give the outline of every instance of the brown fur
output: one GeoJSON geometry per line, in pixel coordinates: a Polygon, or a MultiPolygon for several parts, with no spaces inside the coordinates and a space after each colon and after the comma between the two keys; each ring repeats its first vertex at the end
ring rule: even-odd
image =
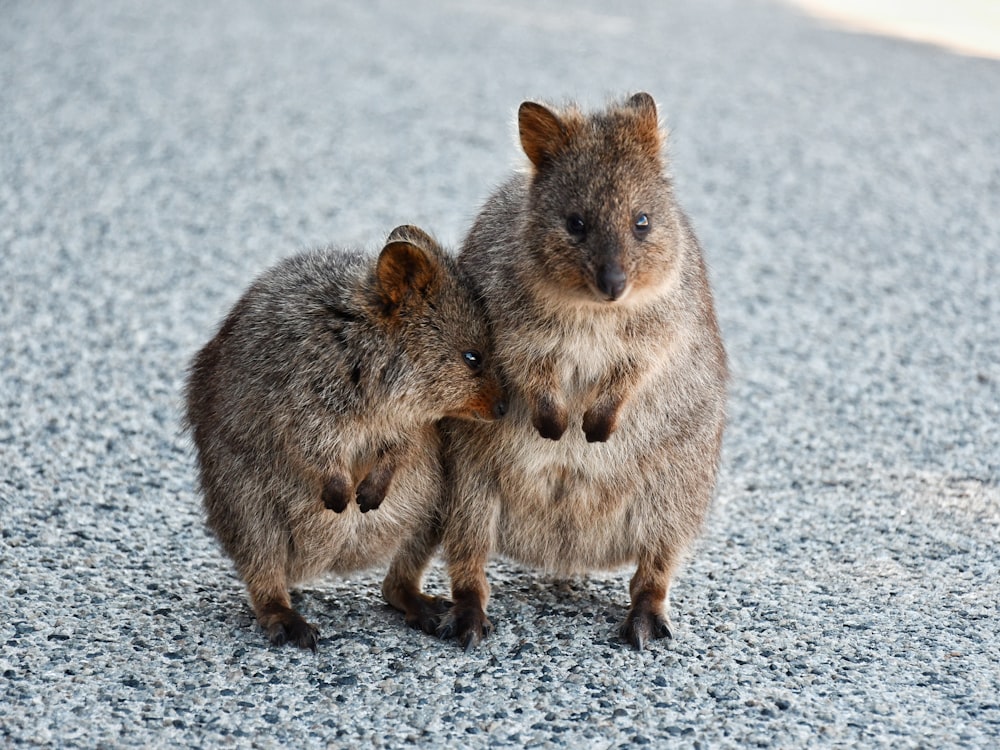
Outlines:
{"type": "Polygon", "coordinates": [[[714,491],[723,429],[727,367],[699,245],[676,200],[665,162],[655,103],[646,93],[597,113],[584,114],[573,107],[558,111],[528,101],[520,107],[520,139],[531,164],[530,173],[515,176],[487,201],[464,245],[459,259],[483,298],[494,334],[497,360],[511,392],[511,414],[493,430],[469,423],[449,423],[444,436],[450,495],[443,539],[456,604],[444,619],[440,634],[456,636],[469,648],[492,628],[484,613],[490,592],[483,568],[490,553],[500,553],[522,563],[564,573],[638,565],[631,586],[632,606],[620,633],[638,649],[652,638],[669,635],[667,600],[671,578],[700,529],[714,491]]]}
{"type": "Polygon", "coordinates": [[[290,606],[288,587],[329,571],[344,572],[379,564],[399,550],[415,563],[401,567],[407,581],[387,586],[387,596],[416,626],[432,621],[443,604],[420,593],[420,579],[439,538],[438,508],[441,491],[440,441],[435,422],[446,416],[490,421],[505,412],[504,393],[491,369],[483,366],[492,356],[488,331],[472,295],[460,279],[456,262],[416,227],[398,227],[377,259],[358,252],[319,251],[289,258],[260,277],[236,305],[215,336],[193,360],[187,387],[187,415],[197,450],[207,521],[244,581],[260,624],[272,641],[316,649],[317,630],[290,606]],[[478,352],[479,364],[472,368],[464,355],[478,352]]]}

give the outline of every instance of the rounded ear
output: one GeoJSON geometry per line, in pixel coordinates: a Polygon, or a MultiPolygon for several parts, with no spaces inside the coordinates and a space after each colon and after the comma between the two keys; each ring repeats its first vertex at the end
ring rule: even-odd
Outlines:
{"type": "Polygon", "coordinates": [[[520,139],[523,150],[536,169],[540,169],[554,158],[568,143],[569,135],[563,123],[555,113],[541,104],[525,100],[520,106],[518,113],[518,126],[520,139]]]}
{"type": "Polygon", "coordinates": [[[638,128],[638,134],[641,140],[653,156],[659,154],[661,147],[661,134],[656,103],[650,93],[640,92],[631,96],[626,103],[628,109],[632,111],[637,120],[638,128]]]}
{"type": "Polygon", "coordinates": [[[644,116],[653,118],[655,121],[657,117],[657,109],[656,104],[653,98],[650,94],[644,92],[640,92],[631,96],[627,102],[629,106],[644,114],[644,116]]]}
{"type": "Polygon", "coordinates": [[[437,247],[436,241],[427,233],[419,227],[412,225],[400,225],[391,231],[386,241],[387,244],[392,242],[399,241],[408,242],[421,248],[429,250],[437,247]]]}
{"type": "Polygon", "coordinates": [[[437,282],[440,270],[438,262],[432,255],[422,248],[406,240],[393,239],[391,234],[390,239],[383,248],[378,259],[376,269],[376,285],[379,298],[386,313],[391,316],[411,297],[422,298],[428,295],[437,282]]]}

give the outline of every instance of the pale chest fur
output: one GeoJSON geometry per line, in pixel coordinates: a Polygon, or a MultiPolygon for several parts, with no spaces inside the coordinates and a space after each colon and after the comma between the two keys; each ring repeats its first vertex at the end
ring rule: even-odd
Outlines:
{"type": "Polygon", "coordinates": [[[515,332],[500,343],[500,353],[515,395],[507,419],[490,427],[498,433],[489,442],[496,449],[501,497],[497,534],[498,551],[529,563],[565,572],[595,568],[613,568],[630,562],[653,522],[651,484],[661,483],[657,454],[662,453],[663,431],[669,428],[656,412],[674,343],[665,332],[624,335],[622,323],[612,320],[515,332]],[[642,374],[623,407],[619,428],[606,443],[587,443],[582,428],[583,416],[609,372],[628,361],[639,361],[642,374]],[[566,400],[570,427],[558,441],[543,439],[533,425],[530,407],[523,396],[538,368],[532,364],[547,358],[553,363],[557,385],[566,400]]]}
{"type": "MultiPolygon", "coordinates": [[[[364,514],[353,501],[341,514],[327,511],[312,498],[304,504],[288,509],[290,530],[295,541],[287,575],[294,580],[303,580],[327,571],[346,572],[369,567],[387,560],[407,537],[430,517],[440,495],[441,482],[438,433],[433,424],[424,423],[402,436],[406,442],[406,449],[400,456],[388,494],[376,510],[364,514]]],[[[363,474],[379,441],[386,438],[376,432],[359,430],[352,440],[344,443],[355,452],[354,475],[363,474]]]]}
{"type": "Polygon", "coordinates": [[[633,501],[637,479],[625,441],[611,440],[603,444],[588,444],[576,418],[559,442],[541,438],[531,424],[530,416],[521,403],[501,428],[505,433],[497,444],[504,446],[496,461],[503,467],[499,477],[500,501],[497,534],[498,551],[517,559],[547,568],[566,572],[597,567],[614,567],[630,561],[635,536],[643,516],[633,501]]]}
{"type": "Polygon", "coordinates": [[[570,403],[577,403],[584,399],[609,371],[620,364],[629,354],[629,346],[615,324],[576,325],[552,343],[557,348],[556,373],[558,383],[570,403]]]}
{"type": "Polygon", "coordinates": [[[659,320],[639,326],[625,317],[618,315],[577,314],[530,321],[518,321],[511,325],[505,325],[497,335],[497,356],[516,390],[530,390],[530,384],[546,368],[551,367],[555,388],[565,396],[571,410],[575,407],[586,409],[594,389],[613,371],[624,366],[633,366],[645,374],[655,375],[656,371],[667,366],[676,338],[671,326],[665,321],[659,320]]]}
{"type": "Polygon", "coordinates": [[[325,475],[335,467],[343,466],[347,468],[355,485],[365,477],[380,452],[387,446],[401,441],[414,442],[427,433],[429,425],[425,419],[421,419],[403,404],[392,402],[378,405],[365,414],[334,415],[320,406],[293,412],[287,417],[288,422],[277,427],[287,436],[289,454],[305,463],[302,468],[325,475]]]}

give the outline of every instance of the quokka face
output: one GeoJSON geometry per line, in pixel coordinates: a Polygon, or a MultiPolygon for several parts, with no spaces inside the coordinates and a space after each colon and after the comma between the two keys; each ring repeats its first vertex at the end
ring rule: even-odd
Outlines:
{"type": "Polygon", "coordinates": [[[589,118],[573,108],[557,112],[530,101],[520,106],[518,121],[521,143],[536,171],[529,192],[524,237],[530,260],[538,266],[539,283],[553,285],[558,293],[569,294],[581,302],[628,304],[629,297],[644,298],[644,292],[660,293],[675,278],[678,265],[677,218],[669,179],[664,175],[661,137],[655,103],[648,94],[637,94],[623,106],[589,118]]]}
{"type": "MultiPolygon", "coordinates": [[[[384,250],[378,272],[387,319],[400,327],[400,339],[411,367],[413,380],[419,380],[419,398],[437,418],[451,417],[487,421],[501,417],[507,409],[501,386],[488,368],[493,358],[492,343],[483,314],[474,301],[471,292],[461,279],[455,260],[442,252],[437,253],[436,261],[442,269],[434,272],[409,258],[387,257],[384,250]],[[425,304],[398,307],[402,302],[385,289],[418,287],[425,304]]],[[[415,234],[418,230],[412,227],[399,227],[389,238],[389,247],[394,241],[429,243],[415,234]]]]}

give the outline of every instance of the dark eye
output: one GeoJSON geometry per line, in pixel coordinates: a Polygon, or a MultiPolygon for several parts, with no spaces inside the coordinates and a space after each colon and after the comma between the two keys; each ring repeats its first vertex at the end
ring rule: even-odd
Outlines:
{"type": "Polygon", "coordinates": [[[651,225],[648,217],[645,213],[641,213],[636,218],[634,224],[634,230],[637,236],[643,236],[648,233],[651,225]]]}
{"type": "Polygon", "coordinates": [[[566,220],[566,229],[574,238],[583,239],[586,234],[586,225],[584,219],[578,214],[570,214],[566,220]]]}
{"type": "Polygon", "coordinates": [[[462,353],[462,358],[472,372],[477,374],[481,372],[483,368],[483,359],[481,354],[475,350],[470,350],[462,353]]]}

